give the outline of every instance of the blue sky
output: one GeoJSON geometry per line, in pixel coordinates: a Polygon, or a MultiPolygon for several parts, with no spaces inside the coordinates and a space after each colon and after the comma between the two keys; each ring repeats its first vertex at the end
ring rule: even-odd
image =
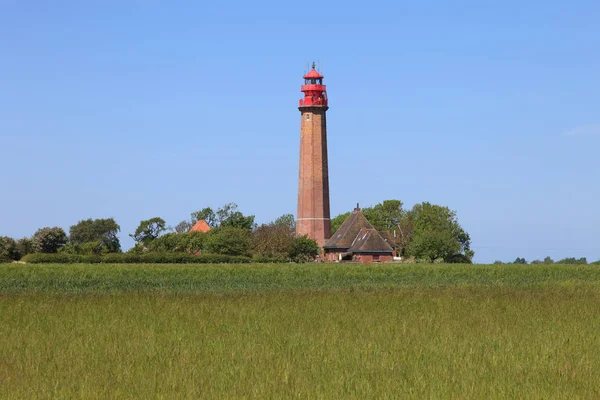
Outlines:
{"type": "Polygon", "coordinates": [[[258,222],[268,222],[285,213],[296,213],[300,86],[306,62],[319,59],[329,96],[328,124],[332,215],[351,210],[358,201],[364,206],[397,197],[408,207],[425,200],[455,209],[462,225],[471,235],[478,262],[572,256],[600,260],[599,164],[600,130],[600,3],[596,1],[559,1],[287,2],[77,1],[32,1],[0,0],[0,164],[3,174],[0,202],[0,235],[24,237],[43,226],[69,226],[84,218],[114,217],[121,226],[123,248],[133,245],[129,236],[141,220],[159,215],[174,225],[197,209],[235,201],[243,212],[255,214],[258,222]]]}

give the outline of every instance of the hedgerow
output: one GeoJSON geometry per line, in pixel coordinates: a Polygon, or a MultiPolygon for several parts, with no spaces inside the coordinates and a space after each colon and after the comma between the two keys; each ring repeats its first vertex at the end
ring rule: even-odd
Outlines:
{"type": "Polygon", "coordinates": [[[59,253],[53,254],[36,253],[27,255],[21,260],[30,264],[45,264],[49,263],[60,264],[85,263],[90,264],[132,264],[134,263],[145,264],[215,264],[219,263],[240,264],[254,262],[281,262],[281,260],[269,259],[256,260],[245,256],[233,256],[213,254],[192,255],[185,253],[146,253],[142,254],[122,253],[117,253],[101,255],[83,255],[59,253]]]}

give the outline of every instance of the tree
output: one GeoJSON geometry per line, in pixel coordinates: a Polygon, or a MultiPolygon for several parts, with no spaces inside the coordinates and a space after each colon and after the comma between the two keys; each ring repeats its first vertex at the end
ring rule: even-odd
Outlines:
{"type": "Polygon", "coordinates": [[[254,223],[255,215],[245,216],[238,210],[237,204],[233,203],[228,203],[221,208],[216,211],[217,219],[219,226],[226,227],[230,227],[250,230],[254,228],[254,223]]]}
{"type": "Polygon", "coordinates": [[[294,230],[288,225],[284,223],[280,224],[273,223],[268,225],[264,224],[256,228],[251,234],[252,244],[252,250],[257,254],[265,257],[284,258],[289,258],[294,242],[294,230]]]}
{"type": "Polygon", "coordinates": [[[86,243],[99,242],[102,250],[100,251],[110,253],[120,252],[121,247],[119,239],[117,235],[120,230],[120,227],[112,217],[107,219],[89,219],[80,221],[75,225],[71,226],[69,232],[70,233],[69,238],[70,243],[75,246],[80,246],[86,243]]]}
{"type": "Polygon", "coordinates": [[[308,238],[307,234],[302,236],[298,236],[294,238],[291,251],[290,256],[293,261],[302,263],[314,261],[319,253],[320,249],[316,241],[312,239],[308,238]]]}
{"type": "Polygon", "coordinates": [[[527,264],[527,260],[526,262],[525,258],[521,258],[517,257],[513,263],[514,264],[527,264]]]}
{"type": "Polygon", "coordinates": [[[397,229],[398,225],[400,225],[405,218],[406,213],[403,209],[403,203],[399,200],[385,200],[381,203],[379,203],[372,207],[368,207],[362,210],[362,211],[365,216],[373,226],[373,227],[379,231],[392,231],[397,229]]]}
{"type": "Polygon", "coordinates": [[[31,246],[33,251],[37,253],[55,253],[67,244],[67,236],[64,230],[59,227],[44,227],[36,231],[32,237],[32,241],[31,246]]]}
{"type": "Polygon", "coordinates": [[[201,220],[205,220],[211,228],[215,228],[221,226],[240,228],[251,230],[254,226],[254,215],[244,216],[238,209],[237,204],[232,202],[226,204],[215,212],[209,206],[199,211],[191,213],[192,225],[201,220]]]}
{"type": "Polygon", "coordinates": [[[557,261],[557,264],[587,264],[587,259],[584,257],[577,259],[573,257],[569,257],[571,258],[567,258],[557,261]]]}
{"type": "Polygon", "coordinates": [[[539,260],[535,259],[537,260],[530,261],[532,262],[529,264],[536,265],[543,264],[543,261],[539,260]]]}
{"type": "Polygon", "coordinates": [[[174,229],[176,233],[185,233],[189,231],[193,226],[189,221],[185,220],[184,220],[180,222],[172,229],[174,229]]]}
{"type": "Polygon", "coordinates": [[[20,239],[16,242],[18,251],[21,257],[25,256],[25,255],[34,253],[35,252],[32,239],[25,237],[20,239]]]}
{"type": "Polygon", "coordinates": [[[208,232],[205,243],[205,250],[209,253],[231,255],[247,255],[250,249],[250,234],[248,230],[244,228],[233,227],[229,226],[221,226],[208,232]]]}
{"type": "Polygon", "coordinates": [[[292,214],[284,214],[276,219],[272,224],[274,225],[286,227],[291,231],[294,232],[296,228],[296,223],[295,216],[292,214]]]}
{"type": "Polygon", "coordinates": [[[13,239],[9,237],[0,236],[0,263],[5,262],[9,262],[20,259],[21,255],[18,250],[17,242],[13,239]]]}
{"type": "Polygon", "coordinates": [[[168,233],[161,236],[149,243],[148,250],[154,252],[186,252],[196,254],[202,251],[208,234],[201,232],[186,232],[184,233],[168,233]]]}
{"type": "Polygon", "coordinates": [[[543,263],[546,264],[552,264],[554,263],[553,259],[548,256],[544,258],[543,263]]]}
{"type": "Polygon", "coordinates": [[[191,221],[190,228],[198,221],[205,220],[210,227],[214,228],[218,226],[217,217],[214,211],[209,207],[207,207],[201,210],[191,213],[191,221]]]}
{"type": "Polygon", "coordinates": [[[410,255],[419,258],[428,259],[432,261],[440,258],[448,261],[454,256],[462,254],[472,259],[474,253],[470,248],[470,236],[465,232],[456,219],[456,213],[448,208],[424,202],[414,206],[406,217],[412,219],[412,236],[407,250],[410,255]]]}
{"type": "Polygon", "coordinates": [[[160,236],[160,234],[166,230],[166,223],[161,217],[155,217],[148,220],[141,221],[139,225],[134,234],[128,235],[133,238],[136,242],[141,244],[144,246],[148,246],[149,243],[160,236]]]}

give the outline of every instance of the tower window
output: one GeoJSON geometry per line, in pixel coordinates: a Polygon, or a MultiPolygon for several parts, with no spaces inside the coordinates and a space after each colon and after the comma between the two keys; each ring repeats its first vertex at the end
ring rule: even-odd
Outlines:
{"type": "Polygon", "coordinates": [[[306,119],[307,121],[310,120],[310,114],[306,114],[306,119]]]}

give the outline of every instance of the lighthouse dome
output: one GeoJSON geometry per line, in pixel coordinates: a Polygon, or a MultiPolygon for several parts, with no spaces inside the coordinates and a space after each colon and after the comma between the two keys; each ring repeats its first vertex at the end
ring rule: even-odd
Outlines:
{"type": "Polygon", "coordinates": [[[307,79],[320,79],[325,78],[319,72],[314,69],[314,64],[312,69],[302,78],[307,79]]]}

